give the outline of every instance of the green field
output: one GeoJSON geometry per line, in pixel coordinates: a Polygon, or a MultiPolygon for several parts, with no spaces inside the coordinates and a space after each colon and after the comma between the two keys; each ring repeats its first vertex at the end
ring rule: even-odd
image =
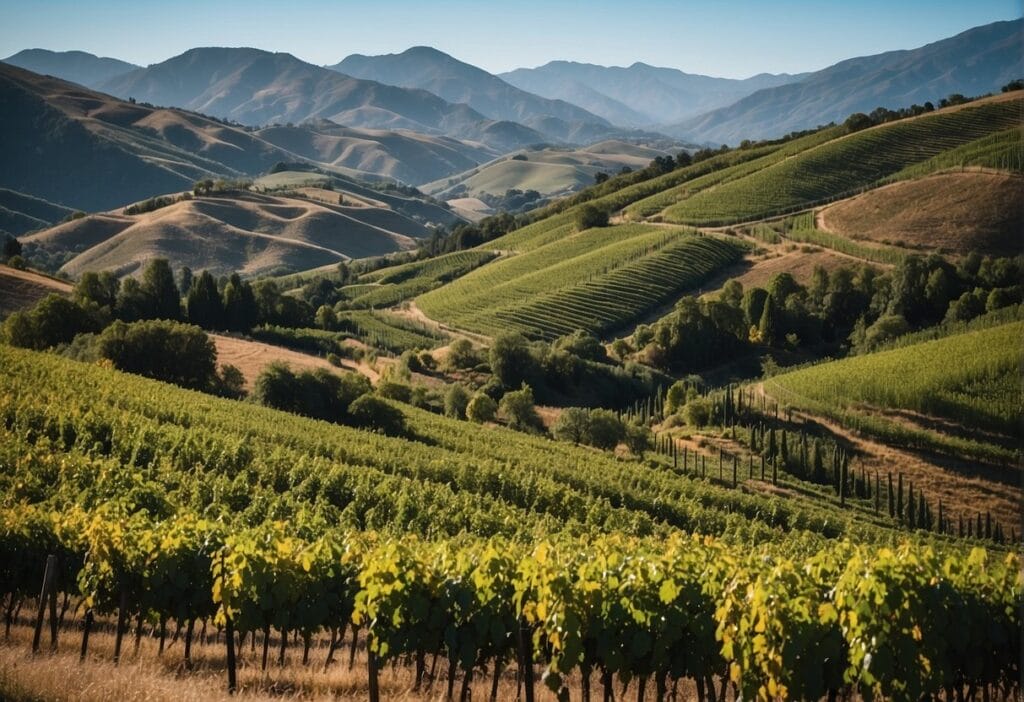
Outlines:
{"type": "Polygon", "coordinates": [[[428,316],[470,330],[493,335],[513,329],[534,337],[549,339],[580,329],[599,334],[627,323],[641,314],[670,300],[674,295],[694,287],[718,269],[739,257],[742,246],[732,241],[695,235],[684,229],[669,229],[647,225],[622,225],[583,231],[491,264],[418,298],[417,303],[428,316]]]}
{"type": "Polygon", "coordinates": [[[977,330],[889,350],[818,365],[774,377],[765,383],[766,392],[791,405],[833,417],[848,425],[893,441],[984,459],[1012,462],[1018,455],[1010,446],[1020,440],[1020,417],[1024,415],[1020,387],[1022,373],[1021,340],[1024,336],[1024,322],[1014,322],[990,328],[977,330]],[[950,422],[962,431],[940,431],[928,428],[907,428],[883,414],[896,410],[909,411],[950,422]],[[991,441],[977,434],[978,429],[1004,436],[1008,441],[991,441]]]}
{"type": "Polygon", "coordinates": [[[987,136],[1015,127],[1020,121],[1021,102],[1016,100],[986,103],[957,110],[885,124],[830,141],[737,179],[701,191],[665,209],[663,218],[674,223],[701,225],[722,225],[768,217],[807,208],[814,205],[852,195],[889,177],[908,167],[987,136]]]}

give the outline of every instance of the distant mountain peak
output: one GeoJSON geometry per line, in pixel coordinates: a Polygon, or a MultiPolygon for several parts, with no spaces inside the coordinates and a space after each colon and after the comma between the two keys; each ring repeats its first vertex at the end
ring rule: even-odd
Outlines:
{"type": "Polygon", "coordinates": [[[125,74],[140,67],[133,64],[109,57],[102,57],[80,50],[56,51],[39,48],[34,48],[21,51],[3,60],[3,62],[35,73],[51,75],[72,82],[89,87],[95,87],[101,83],[116,76],[125,74]]]}

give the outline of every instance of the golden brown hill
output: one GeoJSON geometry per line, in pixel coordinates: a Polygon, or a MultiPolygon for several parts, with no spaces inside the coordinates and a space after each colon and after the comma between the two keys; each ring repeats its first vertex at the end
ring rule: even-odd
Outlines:
{"type": "Polygon", "coordinates": [[[33,305],[43,298],[52,293],[67,294],[71,292],[71,284],[32,272],[14,269],[4,265],[0,265],[0,318],[33,305]]]}
{"type": "Polygon", "coordinates": [[[26,237],[24,241],[51,252],[74,252],[78,254],[61,269],[73,277],[90,270],[112,270],[123,276],[135,273],[154,257],[166,257],[173,267],[189,266],[195,270],[206,269],[219,275],[236,271],[249,275],[305,270],[346,260],[415,248],[415,236],[426,236],[428,229],[390,209],[339,206],[313,200],[248,192],[227,195],[183,200],[151,212],[135,215],[110,212],[87,216],[26,237]]]}
{"type": "Polygon", "coordinates": [[[870,191],[827,207],[818,213],[818,224],[823,229],[856,239],[863,239],[927,250],[944,250],[960,254],[972,251],[997,255],[1020,253],[1024,228],[1024,178],[1015,175],[980,172],[941,173],[917,180],[900,182],[870,191]]]}

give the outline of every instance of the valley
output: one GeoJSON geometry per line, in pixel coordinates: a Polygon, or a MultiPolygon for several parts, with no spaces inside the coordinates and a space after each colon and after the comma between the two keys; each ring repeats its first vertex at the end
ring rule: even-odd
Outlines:
{"type": "Polygon", "coordinates": [[[0,579],[0,698],[16,700],[431,700],[752,699],[1019,700],[1022,577],[1024,260],[1021,19],[980,25],[922,46],[847,59],[818,70],[717,78],[637,61],[624,68],[557,59],[536,67],[490,72],[431,46],[353,54],[320,65],[277,50],[202,46],[145,66],[80,52],[19,51],[0,65],[0,579]]]}

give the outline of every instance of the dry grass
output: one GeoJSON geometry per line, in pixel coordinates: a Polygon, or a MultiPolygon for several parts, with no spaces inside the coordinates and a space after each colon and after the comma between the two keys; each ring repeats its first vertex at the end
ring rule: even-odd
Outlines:
{"type": "Polygon", "coordinates": [[[36,273],[14,269],[0,264],[0,318],[33,305],[50,293],[68,294],[71,290],[71,285],[36,273]]]}
{"type": "Polygon", "coordinates": [[[849,237],[928,250],[944,250],[960,254],[976,250],[983,254],[1008,255],[1019,253],[1024,225],[1024,177],[977,172],[942,174],[882,187],[827,207],[818,214],[819,226],[825,230],[849,237]]]}
{"type": "MultiPolygon", "coordinates": [[[[76,623],[63,628],[57,653],[47,653],[48,635],[44,634],[44,652],[34,656],[30,653],[31,629],[24,620],[13,628],[11,639],[0,639],[0,699],[12,702],[43,700],[57,702],[107,702],[114,699],[129,702],[184,702],[240,700],[307,700],[317,702],[367,699],[367,660],[361,639],[350,670],[348,642],[336,653],[334,662],[324,670],[328,642],[319,640],[311,651],[309,665],[303,665],[301,645],[288,648],[285,667],[277,665],[277,636],[271,635],[270,662],[266,671],[260,669],[261,645],[252,650],[248,638],[239,652],[238,695],[228,696],[223,638],[216,643],[211,630],[209,643],[193,643],[193,670],[185,670],[182,659],[182,641],[171,644],[162,656],[158,655],[158,642],[147,633],[142,639],[139,651],[136,655],[133,638],[125,636],[121,665],[112,663],[114,642],[112,632],[93,632],[87,662],[79,663],[80,629],[76,623]]],[[[414,690],[415,677],[413,666],[386,664],[379,672],[381,699],[420,702],[445,699],[447,684],[447,661],[437,660],[435,681],[424,684],[424,690],[414,690]]],[[[501,673],[497,700],[517,700],[517,678],[514,664],[501,673]]],[[[491,673],[477,670],[470,687],[471,700],[489,700],[492,681],[491,673]]],[[[557,698],[541,683],[539,666],[536,672],[536,700],[550,702],[557,698]]],[[[692,688],[688,681],[681,681],[679,700],[693,699],[692,688]]],[[[569,679],[571,699],[580,699],[580,682],[577,676],[569,679]]],[[[464,679],[457,673],[453,691],[458,696],[464,679]]],[[[592,681],[592,694],[601,695],[596,675],[592,681]]],[[[654,697],[653,685],[648,685],[647,700],[654,697]]],[[[636,699],[635,684],[628,691],[629,698],[636,699]]],[[[616,694],[622,690],[616,682],[616,694]]]]}
{"type": "MultiPolygon", "coordinates": [[[[216,347],[218,364],[229,364],[238,367],[245,378],[246,389],[251,390],[255,379],[266,366],[274,362],[283,362],[298,370],[325,369],[336,373],[339,369],[324,358],[261,342],[215,334],[209,334],[216,347]]],[[[348,359],[341,359],[340,362],[345,369],[359,372],[367,376],[373,383],[380,377],[377,372],[365,364],[357,363],[348,359]]]]}

